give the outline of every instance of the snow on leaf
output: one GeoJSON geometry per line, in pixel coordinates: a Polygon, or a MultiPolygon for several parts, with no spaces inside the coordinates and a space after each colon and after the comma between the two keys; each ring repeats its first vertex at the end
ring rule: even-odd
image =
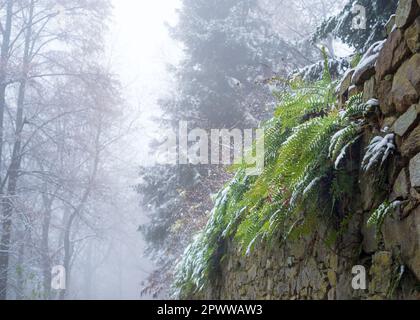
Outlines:
{"type": "Polygon", "coordinates": [[[366,153],[362,162],[362,167],[364,171],[368,171],[377,165],[382,166],[395,149],[394,139],[396,135],[392,134],[389,134],[384,137],[378,136],[372,139],[372,140],[366,151],[366,153]]]}

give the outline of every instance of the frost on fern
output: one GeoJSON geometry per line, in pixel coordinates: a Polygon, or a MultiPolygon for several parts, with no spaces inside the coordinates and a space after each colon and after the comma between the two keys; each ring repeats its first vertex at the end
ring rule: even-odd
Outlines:
{"type": "Polygon", "coordinates": [[[367,223],[369,227],[373,227],[376,228],[377,234],[377,238],[379,234],[382,226],[387,216],[389,216],[401,203],[400,201],[396,201],[392,203],[386,201],[380,205],[373,213],[369,219],[367,223]]]}
{"type": "Polygon", "coordinates": [[[396,148],[394,143],[395,135],[391,133],[386,135],[385,137],[379,136],[374,137],[367,148],[365,155],[362,162],[362,169],[367,172],[375,168],[382,167],[386,161],[389,157],[389,156],[393,154],[396,148]]]}
{"type": "Polygon", "coordinates": [[[276,118],[282,119],[283,129],[292,128],[306,120],[319,116],[325,115],[327,111],[331,109],[335,102],[334,88],[336,83],[331,81],[330,77],[325,77],[321,80],[314,83],[308,83],[298,80],[292,81],[290,90],[277,95],[277,97],[281,102],[275,113],[276,118]]]}
{"type": "Polygon", "coordinates": [[[360,137],[361,126],[354,123],[352,123],[344,128],[336,132],[331,139],[330,144],[329,150],[329,154],[330,158],[334,161],[334,165],[335,169],[339,168],[340,164],[346,156],[350,148],[360,137]]]}
{"type": "Polygon", "coordinates": [[[362,94],[357,94],[359,95],[352,96],[347,103],[347,107],[342,113],[342,118],[352,120],[360,120],[364,121],[367,116],[376,111],[379,106],[379,103],[377,99],[371,99],[365,103],[362,102],[362,94]]]}
{"type": "Polygon", "coordinates": [[[248,188],[251,177],[246,176],[243,171],[239,171],[231,182],[222,190],[216,196],[214,209],[213,209],[209,220],[204,230],[195,236],[193,243],[186,249],[181,260],[177,266],[174,287],[174,296],[185,298],[189,295],[202,290],[214,276],[218,268],[218,264],[220,260],[220,255],[219,250],[224,240],[230,236],[235,229],[235,224],[240,217],[244,208],[241,202],[242,197],[248,188]]]}

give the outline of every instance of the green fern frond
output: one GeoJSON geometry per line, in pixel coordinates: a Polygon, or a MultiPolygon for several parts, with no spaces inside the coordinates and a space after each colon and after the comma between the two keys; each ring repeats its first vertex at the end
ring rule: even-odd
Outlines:
{"type": "Polygon", "coordinates": [[[314,85],[310,85],[301,83],[293,92],[286,92],[280,96],[280,103],[275,112],[275,117],[282,119],[283,129],[284,130],[294,127],[302,122],[306,118],[312,118],[326,114],[334,103],[334,96],[333,83],[321,80],[314,85]]]}
{"type": "Polygon", "coordinates": [[[386,161],[393,153],[396,148],[394,142],[395,134],[387,134],[385,137],[379,136],[374,137],[371,141],[368,147],[367,147],[365,155],[362,162],[362,169],[367,172],[374,168],[381,167],[386,161]]]}
{"type": "Polygon", "coordinates": [[[226,237],[230,236],[235,228],[234,223],[240,217],[241,213],[245,210],[241,203],[243,194],[248,190],[249,186],[250,178],[245,175],[243,171],[239,171],[231,182],[222,190],[218,194],[215,200],[215,205],[210,218],[204,230],[195,237],[193,242],[186,250],[180,262],[177,267],[174,285],[175,290],[174,294],[179,297],[187,297],[188,295],[201,290],[208,285],[208,281],[213,278],[214,273],[217,268],[218,261],[217,254],[221,243],[226,237]]]}
{"type": "Polygon", "coordinates": [[[347,103],[346,109],[343,114],[342,117],[345,119],[350,119],[352,120],[357,119],[361,119],[366,118],[366,116],[372,112],[377,108],[379,104],[377,100],[376,99],[372,99],[365,103],[363,103],[362,96],[362,94],[357,94],[359,95],[352,96],[347,103]]]}
{"type": "Polygon", "coordinates": [[[377,237],[379,236],[382,226],[387,216],[388,216],[399,206],[401,202],[400,201],[396,201],[390,204],[387,200],[386,202],[382,203],[372,214],[370,218],[368,220],[367,224],[369,227],[373,227],[375,228],[377,233],[377,237]]]}
{"type": "Polygon", "coordinates": [[[294,132],[286,141],[282,147],[277,160],[277,166],[276,175],[284,178],[288,186],[293,189],[306,173],[308,167],[317,167],[313,164],[320,164],[325,161],[327,155],[328,143],[324,143],[330,140],[336,126],[337,114],[331,114],[326,117],[313,119],[297,127],[294,132]]]}
{"type": "Polygon", "coordinates": [[[347,151],[352,144],[358,139],[361,130],[361,126],[356,123],[351,123],[346,127],[338,131],[332,136],[329,149],[329,156],[335,164],[335,168],[337,169],[341,161],[345,158],[347,151]]]}
{"type": "Polygon", "coordinates": [[[359,93],[349,97],[349,98],[346,103],[346,109],[351,108],[355,106],[359,106],[359,105],[363,104],[363,93],[359,93]]]}

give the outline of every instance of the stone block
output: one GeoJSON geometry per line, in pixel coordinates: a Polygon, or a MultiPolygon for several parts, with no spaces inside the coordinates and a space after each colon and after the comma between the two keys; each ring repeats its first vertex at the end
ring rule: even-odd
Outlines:
{"type": "Polygon", "coordinates": [[[404,63],[398,70],[393,79],[393,83],[391,91],[392,101],[395,106],[397,111],[401,113],[405,112],[410,106],[417,103],[420,93],[420,54],[416,54],[409,60],[404,63]]]}
{"type": "Polygon", "coordinates": [[[404,136],[415,123],[420,113],[420,104],[415,104],[417,105],[412,105],[404,114],[400,116],[394,124],[393,128],[393,132],[402,137],[404,136]]]}
{"type": "Polygon", "coordinates": [[[389,36],[382,49],[380,52],[376,65],[376,76],[378,80],[382,80],[385,76],[392,73],[396,71],[406,59],[410,56],[411,52],[404,38],[403,32],[399,29],[394,29],[389,36]]]}
{"type": "Polygon", "coordinates": [[[420,51],[420,17],[417,17],[413,24],[405,31],[404,37],[408,47],[412,53],[419,53],[420,51]]]}
{"type": "Polygon", "coordinates": [[[403,156],[407,158],[410,158],[420,152],[420,125],[418,125],[409,135],[407,138],[405,138],[400,148],[400,151],[403,156]]]}
{"type": "Polygon", "coordinates": [[[410,173],[410,177],[411,187],[416,188],[420,188],[420,153],[418,153],[415,157],[410,160],[410,166],[409,164],[410,173]]]}
{"type": "Polygon", "coordinates": [[[408,26],[414,19],[417,15],[419,6],[416,0],[399,0],[399,2],[396,13],[396,26],[399,28],[404,28],[408,26]]]}

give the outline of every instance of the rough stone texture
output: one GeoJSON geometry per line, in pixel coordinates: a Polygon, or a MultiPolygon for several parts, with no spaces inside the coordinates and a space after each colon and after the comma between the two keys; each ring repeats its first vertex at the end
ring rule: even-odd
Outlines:
{"type": "Polygon", "coordinates": [[[418,202],[419,204],[420,202],[420,192],[415,189],[416,188],[411,188],[410,191],[410,195],[414,201],[418,202]]]}
{"type": "Polygon", "coordinates": [[[402,200],[403,199],[407,199],[409,195],[410,191],[409,184],[409,180],[407,176],[407,173],[405,169],[403,169],[398,176],[396,182],[394,183],[393,190],[391,194],[391,201],[394,201],[398,199],[402,200]]]}
{"type": "Polygon", "coordinates": [[[392,100],[396,107],[396,110],[401,113],[406,111],[410,106],[417,103],[419,98],[420,90],[420,54],[416,54],[409,60],[404,63],[398,70],[394,77],[393,82],[391,93],[392,97],[392,100]]]}
{"type": "Polygon", "coordinates": [[[398,118],[393,127],[393,131],[401,137],[405,135],[408,131],[415,123],[420,113],[420,106],[419,104],[411,106],[401,117],[398,118]]]}
{"type": "Polygon", "coordinates": [[[382,131],[388,131],[389,128],[392,128],[397,119],[397,117],[395,116],[388,116],[384,118],[382,122],[382,126],[381,127],[382,131]]]}
{"type": "Polygon", "coordinates": [[[350,69],[352,70],[347,71],[343,78],[338,87],[338,92],[340,107],[342,107],[347,99],[349,95],[349,89],[351,85],[351,81],[354,73],[354,69],[350,69]]]}
{"type": "Polygon", "coordinates": [[[383,226],[383,232],[384,242],[386,249],[394,253],[395,256],[402,259],[416,276],[419,281],[420,277],[420,207],[417,207],[406,219],[400,220],[393,217],[388,217],[383,226]]]}
{"type": "Polygon", "coordinates": [[[351,97],[358,94],[362,92],[362,88],[358,87],[360,86],[353,85],[349,87],[348,96],[349,97],[351,97]]]}
{"type": "Polygon", "coordinates": [[[364,175],[360,177],[360,190],[361,194],[360,198],[361,204],[363,211],[369,211],[374,207],[377,202],[376,198],[375,200],[375,195],[372,194],[372,190],[374,190],[376,182],[370,177],[364,175]]]}
{"type": "Polygon", "coordinates": [[[380,105],[381,112],[385,115],[389,115],[395,112],[395,107],[392,102],[392,97],[391,93],[392,87],[392,75],[391,77],[390,75],[385,77],[385,79],[380,81],[378,85],[378,98],[380,105]]]}
{"type": "Polygon", "coordinates": [[[377,98],[377,94],[376,81],[374,76],[372,76],[369,80],[365,82],[364,86],[363,97],[363,101],[366,102],[373,98],[377,98]]]}
{"type": "Polygon", "coordinates": [[[354,72],[354,69],[350,69],[352,70],[347,71],[343,78],[344,79],[340,82],[339,89],[339,94],[341,95],[345,94],[348,90],[351,84],[351,80],[353,76],[354,72]]]}
{"type": "Polygon", "coordinates": [[[389,289],[391,285],[392,271],[392,253],[385,251],[379,251],[373,255],[372,262],[372,266],[370,270],[370,274],[372,278],[369,285],[369,292],[373,295],[372,299],[379,298],[385,298],[386,294],[389,289]]]}
{"type": "MultiPolygon", "coordinates": [[[[357,216],[352,220],[355,224],[355,230],[348,230],[343,237],[349,242],[338,242],[328,247],[324,240],[328,235],[327,231],[316,232],[309,236],[300,237],[281,246],[266,246],[261,244],[248,256],[244,258],[243,250],[232,242],[228,243],[227,254],[227,261],[223,262],[222,270],[219,280],[214,284],[217,289],[210,291],[198,298],[232,300],[255,299],[259,300],[272,299],[302,300],[311,299],[317,300],[326,299],[387,299],[390,291],[396,268],[399,268],[399,257],[403,258],[408,268],[407,275],[416,274],[420,269],[416,264],[419,258],[419,214],[414,213],[402,221],[386,220],[386,227],[385,250],[378,251],[377,246],[372,253],[371,259],[356,260],[360,238],[356,231],[361,226],[361,221],[357,216]],[[366,272],[368,277],[367,290],[354,290],[351,285],[353,276],[352,269],[354,265],[362,265],[366,267],[366,272]],[[267,266],[267,257],[270,257],[270,262],[267,266]],[[296,252],[295,245],[300,247],[296,252]],[[244,259],[243,263],[236,263],[244,259]],[[230,270],[227,266],[234,266],[230,270]],[[407,238],[406,233],[411,234],[407,238]]],[[[411,299],[418,298],[418,293],[414,287],[415,282],[409,281],[404,291],[397,291],[393,297],[411,299]]]]}
{"type": "Polygon", "coordinates": [[[376,75],[379,80],[381,80],[388,74],[395,72],[401,64],[411,53],[404,38],[403,32],[399,29],[395,29],[389,36],[388,41],[384,45],[379,55],[376,66],[376,75]]]}
{"type": "Polygon", "coordinates": [[[409,167],[410,169],[410,175],[411,187],[416,188],[420,188],[420,153],[415,156],[415,157],[411,159],[409,167]]]}
{"type": "Polygon", "coordinates": [[[417,0],[400,0],[399,3],[396,14],[396,24],[398,28],[404,28],[408,26],[413,20],[416,16],[418,9],[418,5],[416,1],[417,0]]]}
{"type": "Polygon", "coordinates": [[[407,158],[410,158],[419,152],[420,152],[420,125],[418,125],[403,142],[401,146],[401,150],[400,150],[402,155],[407,158]]]}
{"type": "MultiPolygon", "coordinates": [[[[282,247],[269,248],[262,245],[247,258],[248,264],[239,267],[234,272],[224,273],[220,282],[220,299],[242,299],[253,296],[257,299],[265,299],[269,298],[284,299],[331,299],[336,296],[336,290],[339,280],[337,275],[343,258],[333,254],[333,248],[327,248],[325,253],[325,246],[319,234],[300,238],[282,247]],[[240,279],[239,274],[250,274],[246,269],[252,270],[255,261],[261,260],[263,256],[270,256],[274,262],[270,264],[271,269],[265,269],[265,275],[252,280],[249,276],[245,279],[240,279]],[[313,255],[308,254],[313,251],[313,255]]],[[[229,259],[234,261],[244,253],[232,243],[229,249],[229,259]]],[[[349,278],[340,281],[348,282],[349,278]]]]}
{"type": "Polygon", "coordinates": [[[369,213],[364,214],[364,218],[363,223],[361,227],[361,231],[363,238],[362,247],[364,252],[368,254],[372,254],[376,252],[378,249],[378,242],[376,238],[376,231],[375,229],[368,226],[368,218],[369,220],[371,214],[369,213]]]}
{"type": "Polygon", "coordinates": [[[404,35],[407,45],[412,53],[416,53],[420,52],[420,17],[418,17],[412,25],[406,30],[404,35]]]}

